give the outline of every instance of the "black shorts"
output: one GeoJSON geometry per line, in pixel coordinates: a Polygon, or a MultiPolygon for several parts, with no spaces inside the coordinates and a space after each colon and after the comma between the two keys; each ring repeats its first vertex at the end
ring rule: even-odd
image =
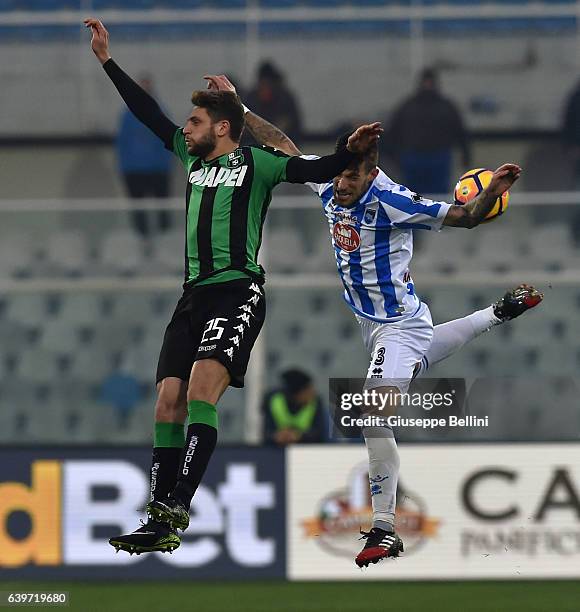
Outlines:
{"type": "Polygon", "coordinates": [[[241,279],[222,283],[199,286],[186,289],[178,302],[174,313],[165,333],[158,364],[156,379],[157,383],[167,377],[176,377],[188,382],[193,363],[202,359],[215,359],[225,366],[231,377],[230,385],[239,388],[244,387],[244,378],[252,348],[259,334],[265,318],[266,306],[264,289],[261,285],[250,279],[241,279]]]}

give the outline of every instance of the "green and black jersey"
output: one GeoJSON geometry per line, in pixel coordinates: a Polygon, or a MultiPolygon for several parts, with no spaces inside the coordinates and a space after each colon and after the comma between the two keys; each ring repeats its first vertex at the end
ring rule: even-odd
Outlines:
{"type": "Polygon", "coordinates": [[[286,166],[290,157],[272,149],[263,149],[252,147],[243,147],[210,161],[189,154],[182,130],[177,129],[173,138],[173,151],[180,159],[187,173],[186,213],[185,280],[186,285],[216,283],[250,276],[263,281],[263,270],[257,261],[266,213],[272,197],[272,189],[286,178],[286,166]]]}
{"type": "Polygon", "coordinates": [[[112,59],[108,59],[102,66],[133,114],[179,157],[187,173],[186,216],[185,285],[217,283],[247,277],[263,280],[263,270],[257,262],[264,220],[271,198],[272,189],[281,182],[304,183],[324,183],[336,176],[355,160],[356,155],[345,148],[330,155],[313,160],[288,156],[272,149],[261,149],[253,147],[241,147],[230,153],[210,161],[189,155],[182,130],[167,117],[154,99],[124,72],[112,59]]]}

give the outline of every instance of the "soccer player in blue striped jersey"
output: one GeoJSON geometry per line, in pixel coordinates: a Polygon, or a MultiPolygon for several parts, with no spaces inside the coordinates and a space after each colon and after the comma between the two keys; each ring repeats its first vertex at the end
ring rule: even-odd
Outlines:
{"type": "MultiPolygon", "coordinates": [[[[406,392],[412,378],[453,353],[466,343],[496,325],[516,317],[539,303],[544,297],[531,286],[523,285],[507,293],[492,306],[434,328],[428,306],[417,297],[409,269],[413,251],[413,230],[440,230],[443,225],[470,228],[478,226],[492,208],[497,198],[518,180],[522,170],[517,164],[504,164],[495,171],[490,184],[477,198],[462,206],[430,201],[393,181],[378,168],[378,153],[376,148],[357,159],[330,183],[309,185],[321,199],[324,213],[328,220],[338,272],[344,287],[344,298],[359,322],[365,344],[371,356],[365,387],[376,390],[382,397],[393,397],[406,392]]],[[[369,458],[369,475],[374,522],[370,532],[363,534],[366,544],[354,561],[360,568],[385,558],[398,556],[404,545],[394,529],[396,493],[399,468],[399,457],[393,433],[389,427],[362,427],[369,458]]],[[[260,143],[274,147],[289,155],[303,155],[292,141],[278,129],[246,109],[246,125],[260,143]]],[[[207,76],[210,88],[229,90],[232,86],[224,76],[207,76]]],[[[387,412],[377,413],[374,406],[366,406],[366,414],[381,416],[395,412],[397,405],[387,405],[387,412]]],[[[338,140],[337,150],[345,147],[349,134],[338,140]]]]}

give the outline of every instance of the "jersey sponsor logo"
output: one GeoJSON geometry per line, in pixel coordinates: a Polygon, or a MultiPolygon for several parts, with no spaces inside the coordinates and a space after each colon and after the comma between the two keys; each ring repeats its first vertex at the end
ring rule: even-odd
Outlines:
{"type": "Polygon", "coordinates": [[[360,246],[360,236],[355,228],[340,222],[334,224],[333,235],[334,242],[344,251],[351,252],[356,251],[360,246]]]}
{"type": "Polygon", "coordinates": [[[189,176],[189,182],[193,185],[207,187],[217,187],[220,185],[227,187],[238,187],[242,185],[248,169],[248,165],[244,165],[233,168],[215,167],[205,168],[191,172],[189,176]]]}
{"type": "Polygon", "coordinates": [[[340,220],[336,222],[341,222],[347,224],[351,224],[355,225],[358,223],[358,219],[349,212],[347,211],[335,211],[335,218],[340,220]]]}
{"type": "Polygon", "coordinates": [[[211,351],[215,349],[216,349],[217,345],[216,344],[212,344],[214,345],[200,346],[199,345],[198,350],[203,352],[207,351],[211,351]]]}

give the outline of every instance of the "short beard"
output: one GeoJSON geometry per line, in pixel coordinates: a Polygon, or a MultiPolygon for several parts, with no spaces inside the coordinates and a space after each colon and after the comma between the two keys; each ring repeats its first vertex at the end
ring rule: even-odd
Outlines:
{"type": "Polygon", "coordinates": [[[192,147],[188,148],[188,152],[190,155],[197,156],[203,159],[207,157],[215,148],[217,144],[217,139],[213,131],[209,131],[207,135],[200,141],[196,142],[192,147]]]}

